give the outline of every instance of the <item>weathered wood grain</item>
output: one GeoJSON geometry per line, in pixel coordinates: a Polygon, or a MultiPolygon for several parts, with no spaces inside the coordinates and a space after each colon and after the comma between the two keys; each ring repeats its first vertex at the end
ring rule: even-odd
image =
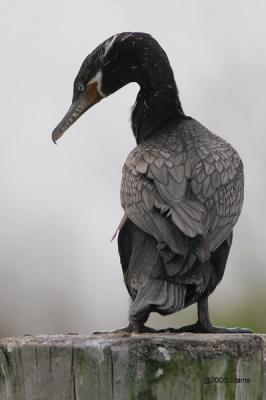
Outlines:
{"type": "Polygon", "coordinates": [[[266,387],[266,378],[263,357],[263,352],[266,347],[266,335],[236,334],[231,335],[209,334],[151,334],[134,335],[103,334],[87,336],[55,335],[28,336],[21,338],[9,338],[0,340],[0,400],[156,400],[175,400],[179,399],[198,400],[232,400],[263,400],[263,379],[266,387]],[[236,378],[246,381],[235,382],[236,378]]]}

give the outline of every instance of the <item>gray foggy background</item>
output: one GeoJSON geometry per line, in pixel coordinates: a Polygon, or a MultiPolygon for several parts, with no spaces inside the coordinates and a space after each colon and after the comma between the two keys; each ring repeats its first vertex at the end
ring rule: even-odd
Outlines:
{"type": "MultiPolygon", "coordinates": [[[[184,110],[216,133],[222,136],[236,147],[244,161],[246,185],[244,210],[235,230],[234,242],[224,279],[211,298],[211,314],[216,323],[247,326],[259,331],[266,330],[265,311],[265,287],[266,279],[265,256],[265,148],[266,2],[257,0],[238,1],[188,0],[179,1],[125,0],[78,1],[48,0],[41,2],[31,0],[17,1],[0,1],[0,89],[1,130],[0,161],[0,336],[20,335],[25,333],[86,332],[102,329],[112,329],[126,324],[129,301],[123,281],[116,243],[109,243],[122,215],[119,194],[122,165],[128,153],[135,145],[129,123],[130,109],[139,90],[136,84],[129,85],[90,110],[69,130],[56,147],[51,140],[51,133],[70,105],[73,81],[85,56],[107,37],[122,31],[143,31],[151,33],[167,52],[174,70],[184,110]]],[[[150,323],[154,326],[180,325],[195,318],[195,306],[168,318],[152,316],[150,323]]]]}

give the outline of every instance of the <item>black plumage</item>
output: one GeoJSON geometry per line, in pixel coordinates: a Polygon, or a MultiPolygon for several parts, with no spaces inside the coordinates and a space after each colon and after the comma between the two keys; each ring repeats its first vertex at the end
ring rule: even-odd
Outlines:
{"type": "Polygon", "coordinates": [[[69,111],[53,133],[53,141],[57,140],[71,124],[90,107],[133,80],[141,86],[132,113],[132,129],[138,145],[129,155],[123,168],[121,188],[121,201],[125,214],[118,238],[118,245],[126,286],[133,301],[130,311],[128,331],[146,331],[151,329],[144,326],[150,312],[155,311],[165,315],[179,310],[193,303],[198,302],[198,322],[178,331],[225,332],[248,332],[248,329],[214,327],[209,320],[208,309],[208,298],[222,278],[232,241],[232,232],[241,212],[244,192],[243,164],[235,149],[227,142],[207,129],[194,119],[185,115],[181,105],[173,73],[167,56],[155,39],[145,33],[121,33],[110,38],[99,46],[85,59],[75,81],[73,101],[69,111]]]}

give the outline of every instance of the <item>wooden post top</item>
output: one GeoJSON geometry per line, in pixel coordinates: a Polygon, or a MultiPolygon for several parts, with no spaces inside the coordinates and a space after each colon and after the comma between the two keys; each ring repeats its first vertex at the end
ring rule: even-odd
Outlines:
{"type": "Polygon", "coordinates": [[[93,335],[40,335],[0,339],[0,400],[149,400],[197,400],[266,399],[266,335],[252,334],[192,334],[187,333],[177,334],[117,334],[110,333],[93,335]],[[263,399],[263,384],[265,393],[263,399]]]}

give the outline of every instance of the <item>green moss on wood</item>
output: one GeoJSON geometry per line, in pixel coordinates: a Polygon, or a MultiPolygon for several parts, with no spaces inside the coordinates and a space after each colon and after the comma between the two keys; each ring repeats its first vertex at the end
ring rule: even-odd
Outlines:
{"type": "Polygon", "coordinates": [[[191,335],[146,335],[122,337],[113,336],[71,337],[56,337],[16,339],[0,341],[0,398],[6,400],[46,400],[54,397],[58,400],[148,400],[175,400],[179,398],[193,400],[228,400],[243,399],[262,400],[262,386],[264,369],[262,341],[255,335],[191,335]],[[236,377],[251,379],[250,383],[223,382],[223,378],[230,380],[236,377]],[[217,382],[205,382],[204,378],[212,379],[212,377],[222,378],[217,382]]]}

